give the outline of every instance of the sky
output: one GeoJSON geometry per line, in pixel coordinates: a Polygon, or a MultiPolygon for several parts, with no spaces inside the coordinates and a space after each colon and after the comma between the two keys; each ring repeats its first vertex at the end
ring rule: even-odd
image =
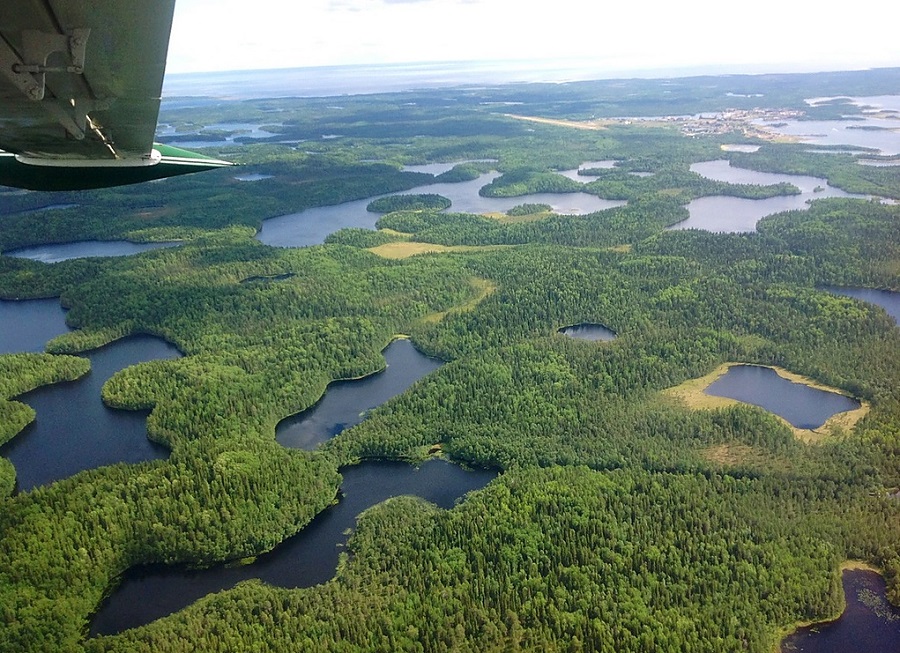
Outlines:
{"type": "Polygon", "coordinates": [[[896,35],[900,3],[835,5],[817,0],[755,0],[737,3],[660,0],[440,0],[176,0],[167,71],[171,73],[382,63],[488,60],[563,59],[589,62],[594,69],[612,72],[676,69],[713,69],[717,72],[762,72],[836,70],[900,65],[900,40],[896,35]]]}

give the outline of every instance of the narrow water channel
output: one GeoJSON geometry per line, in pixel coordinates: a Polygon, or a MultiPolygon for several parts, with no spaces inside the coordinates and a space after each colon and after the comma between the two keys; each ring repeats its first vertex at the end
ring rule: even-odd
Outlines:
{"type": "Polygon", "coordinates": [[[308,587],[325,582],[334,576],[339,555],[347,539],[346,530],[355,527],[357,516],[364,510],[393,496],[414,495],[448,509],[467,492],[483,487],[498,474],[494,471],[482,470],[468,471],[447,462],[432,460],[417,468],[401,462],[368,462],[341,470],[343,477],[340,501],[316,517],[306,528],[251,564],[236,566],[221,565],[201,570],[192,570],[184,567],[156,565],[138,568],[127,572],[119,586],[102,605],[95,616],[90,629],[91,635],[112,634],[142,625],[186,607],[207,594],[229,588],[242,581],[256,578],[273,585],[288,588],[308,587]]]}
{"type": "Polygon", "coordinates": [[[179,357],[180,353],[173,345],[152,336],[135,336],[87,353],[91,363],[91,372],[75,381],[44,386],[16,398],[36,410],[36,419],[0,449],[0,455],[9,459],[16,468],[18,490],[25,491],[70,476],[80,471],[118,462],[132,463],[168,457],[168,449],[147,439],[146,412],[110,409],[101,400],[101,387],[112,375],[128,366],[144,361],[179,357]]]}
{"type": "Polygon", "coordinates": [[[409,339],[399,339],[392,342],[383,352],[387,367],[382,371],[361,379],[332,382],[321,400],[309,409],[282,421],[276,428],[276,440],[284,446],[310,450],[344,430],[362,421],[366,412],[380,405],[392,397],[403,392],[414,382],[442,365],[442,361],[426,356],[418,351],[409,339]]]}
{"type": "Polygon", "coordinates": [[[700,162],[691,166],[691,171],[710,179],[736,184],[774,185],[780,183],[790,183],[800,190],[799,194],[759,199],[749,199],[738,197],[717,195],[698,198],[688,203],[689,218],[671,227],[672,230],[691,229],[701,229],[713,232],[725,232],[734,233],[755,231],[757,222],[768,215],[790,210],[806,210],[811,200],[833,197],[848,197],[865,198],[861,195],[852,195],[829,185],[826,179],[808,176],[761,172],[732,166],[727,159],[700,162]]]}

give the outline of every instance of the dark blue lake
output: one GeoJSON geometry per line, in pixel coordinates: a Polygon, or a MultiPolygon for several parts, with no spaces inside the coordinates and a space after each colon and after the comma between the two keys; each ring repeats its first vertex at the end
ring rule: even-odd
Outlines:
{"type": "Polygon", "coordinates": [[[900,325],[900,293],[891,291],[867,288],[839,287],[825,287],[824,290],[836,294],[851,297],[880,306],[900,325]]]}
{"type": "Polygon", "coordinates": [[[322,399],[309,409],[282,421],[276,428],[276,440],[286,447],[310,450],[344,430],[362,421],[367,411],[380,405],[392,397],[403,392],[414,382],[442,365],[442,361],[419,353],[408,339],[399,339],[392,342],[383,352],[387,366],[383,371],[360,379],[332,382],[322,399]]]}
{"type": "Polygon", "coordinates": [[[781,646],[782,653],[886,653],[900,651],[900,610],[888,603],[885,594],[885,582],[881,575],[868,570],[845,570],[842,579],[846,602],[844,613],[836,620],[803,628],[784,639],[781,646]]]}
{"type": "Polygon", "coordinates": [[[705,392],[711,395],[731,398],[761,407],[780,416],[797,428],[806,429],[820,428],[833,414],[856,409],[860,406],[859,402],[842,395],[817,389],[782,378],[771,368],[752,365],[738,365],[730,368],[727,373],[708,386],[705,392]]]}
{"type": "Polygon", "coordinates": [[[137,462],[168,457],[168,449],[147,439],[145,412],[118,410],[106,407],[101,400],[101,386],[116,372],[139,362],[157,359],[175,358],[181,355],[174,346],[158,338],[147,336],[137,336],[117,342],[86,354],[91,362],[91,371],[76,381],[44,386],[16,398],[36,409],[36,419],[0,449],[0,455],[9,459],[17,469],[17,489],[24,491],[70,476],[80,471],[118,462],[137,462]]]}
{"type": "Polygon", "coordinates": [[[559,329],[558,332],[569,337],[582,340],[593,341],[610,341],[615,339],[616,335],[613,331],[599,324],[585,323],[570,326],[559,329]]]}
{"type": "Polygon", "coordinates": [[[125,241],[81,241],[80,242],[40,245],[2,252],[5,255],[38,261],[46,263],[55,263],[71,259],[97,257],[110,257],[127,256],[154,249],[177,246],[178,242],[156,243],[137,243],[125,241]]]}
{"type": "Polygon", "coordinates": [[[417,468],[402,462],[368,462],[341,470],[343,477],[340,501],[320,514],[298,534],[286,540],[272,551],[259,557],[252,564],[237,566],[220,565],[202,570],[193,570],[182,567],[157,565],[133,569],[124,576],[120,585],[100,608],[92,622],[91,635],[111,634],[142,625],[183,608],[207,594],[229,588],[244,580],[257,578],[273,585],[287,588],[308,587],[325,582],[334,576],[340,552],[347,539],[346,531],[355,527],[357,517],[362,511],[393,496],[415,495],[448,509],[467,492],[483,487],[498,474],[492,470],[467,470],[444,461],[431,460],[417,468]]]}
{"type": "Polygon", "coordinates": [[[65,321],[65,312],[58,299],[48,299],[17,301],[0,300],[0,353],[37,352],[43,351],[47,342],[53,338],[69,331],[65,321]]]}

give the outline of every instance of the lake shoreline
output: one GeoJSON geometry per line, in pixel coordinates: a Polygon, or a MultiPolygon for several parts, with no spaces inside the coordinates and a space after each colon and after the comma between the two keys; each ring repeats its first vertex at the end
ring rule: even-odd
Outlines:
{"type": "Polygon", "coordinates": [[[782,417],[770,411],[767,411],[790,429],[797,439],[807,444],[814,444],[822,442],[838,427],[849,431],[870,411],[870,404],[839,389],[827,386],[809,378],[777,366],[740,362],[727,362],[720,365],[705,376],[688,380],[679,385],[663,390],[664,395],[678,399],[693,410],[714,410],[742,404],[750,405],[735,399],[706,394],[705,390],[714,382],[726,374],[732,367],[739,366],[761,367],[771,369],[783,379],[815,389],[838,394],[859,401],[860,407],[856,409],[837,413],[831,417],[818,429],[803,429],[795,427],[782,417]]]}
{"type": "Polygon", "coordinates": [[[800,620],[778,629],[775,636],[772,653],[787,653],[783,647],[785,640],[802,629],[814,626],[823,626],[834,622],[841,618],[847,609],[847,597],[843,587],[843,576],[845,571],[866,571],[875,573],[884,578],[884,570],[861,560],[846,560],[837,567],[838,580],[841,584],[841,605],[836,614],[829,615],[822,619],[812,620],[800,620]]]}

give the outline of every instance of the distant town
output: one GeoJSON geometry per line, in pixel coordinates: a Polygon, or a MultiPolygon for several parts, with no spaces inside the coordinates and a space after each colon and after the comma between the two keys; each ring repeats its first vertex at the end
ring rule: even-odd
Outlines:
{"type": "Polygon", "coordinates": [[[733,133],[740,130],[745,136],[771,141],[792,141],[796,138],[776,132],[772,128],[786,121],[800,119],[805,113],[798,109],[781,109],[755,108],[753,109],[730,109],[722,112],[691,115],[665,116],[646,118],[606,118],[577,121],[510,114],[505,114],[510,117],[528,121],[591,130],[603,129],[612,125],[628,125],[637,122],[647,125],[677,125],[685,136],[713,135],[733,133]]]}

